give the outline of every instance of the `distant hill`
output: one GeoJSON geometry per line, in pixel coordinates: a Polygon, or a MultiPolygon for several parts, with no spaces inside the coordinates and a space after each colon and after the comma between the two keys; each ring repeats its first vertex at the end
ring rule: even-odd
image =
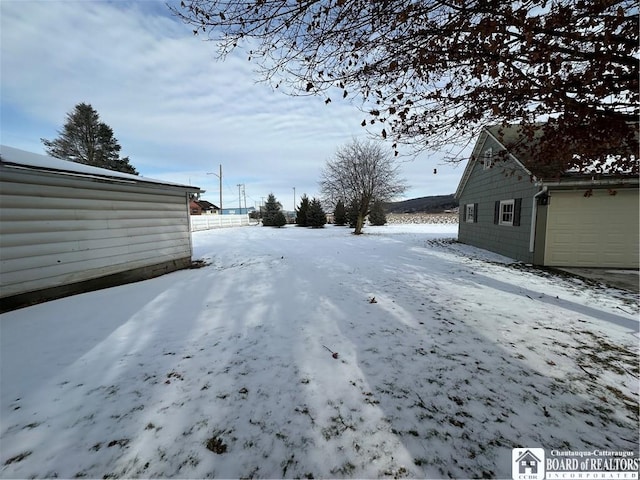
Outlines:
{"type": "Polygon", "coordinates": [[[385,209],[387,213],[438,213],[458,207],[458,201],[455,199],[453,194],[448,195],[428,196],[396,202],[390,202],[385,204],[385,209]]]}

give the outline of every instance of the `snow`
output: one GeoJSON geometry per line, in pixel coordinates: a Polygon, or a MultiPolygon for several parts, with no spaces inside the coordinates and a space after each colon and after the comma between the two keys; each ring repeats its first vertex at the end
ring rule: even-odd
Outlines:
{"type": "Polygon", "coordinates": [[[327,477],[510,478],[512,447],[638,451],[638,295],[545,272],[454,241],[457,225],[391,225],[366,228],[366,235],[353,236],[347,228],[328,226],[324,229],[242,227],[193,233],[194,258],[207,260],[209,266],[176,272],[155,279],[48,302],[1,315],[0,470],[1,477],[131,477],[232,478],[327,477]]]}
{"type": "Polygon", "coordinates": [[[137,183],[147,183],[164,185],[174,187],[178,187],[192,191],[198,191],[198,187],[187,186],[179,184],[126,173],[92,166],[39,154],[34,153],[11,147],[4,145],[0,145],[0,156],[3,162],[17,165],[23,167],[49,170],[86,176],[103,177],[125,181],[133,181],[137,183]]]}

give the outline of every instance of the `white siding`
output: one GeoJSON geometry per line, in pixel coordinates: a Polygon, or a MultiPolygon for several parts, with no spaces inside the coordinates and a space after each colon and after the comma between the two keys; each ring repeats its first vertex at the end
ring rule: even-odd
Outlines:
{"type": "Polygon", "coordinates": [[[637,189],[619,189],[614,196],[604,189],[594,190],[592,196],[584,197],[584,190],[578,191],[552,192],[548,210],[544,264],[550,266],[595,267],[639,268],[639,210],[637,189]]]}
{"type": "Polygon", "coordinates": [[[191,257],[191,243],[186,190],[170,186],[125,180],[116,180],[31,170],[27,168],[3,167],[0,182],[0,298],[33,291],[60,286],[191,257]]]}

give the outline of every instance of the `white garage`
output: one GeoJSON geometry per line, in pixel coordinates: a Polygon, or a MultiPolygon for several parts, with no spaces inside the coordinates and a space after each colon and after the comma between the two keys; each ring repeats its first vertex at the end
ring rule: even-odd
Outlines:
{"type": "Polygon", "coordinates": [[[197,187],[175,184],[89,166],[32,153],[0,145],[0,245],[2,252],[0,263],[0,311],[80,292],[151,277],[190,266],[192,253],[188,203],[190,193],[201,192],[197,187]]]}
{"type": "Polygon", "coordinates": [[[639,268],[639,216],[640,218],[638,188],[609,188],[587,189],[583,188],[578,190],[550,191],[547,215],[544,258],[544,265],[553,266],[625,268],[639,268]]]}

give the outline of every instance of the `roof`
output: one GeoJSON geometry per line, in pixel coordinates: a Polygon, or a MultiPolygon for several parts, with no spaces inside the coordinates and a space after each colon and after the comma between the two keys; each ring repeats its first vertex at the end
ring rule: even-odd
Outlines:
{"type": "Polygon", "coordinates": [[[218,207],[210,202],[209,202],[205,200],[197,200],[196,203],[202,208],[206,210],[211,209],[218,209],[218,207]]]}
{"type": "Polygon", "coordinates": [[[532,180],[547,184],[574,181],[589,183],[593,182],[596,175],[599,180],[626,179],[637,179],[636,174],[614,173],[603,172],[601,163],[600,169],[590,170],[587,164],[582,171],[567,168],[567,159],[553,158],[553,152],[548,149],[554,147],[546,142],[541,142],[542,138],[550,132],[554,139],[558,138],[575,151],[576,143],[570,138],[564,138],[551,128],[545,128],[546,124],[539,123],[524,126],[520,124],[486,126],[481,130],[454,197],[459,198],[470,176],[475,164],[481,156],[481,151],[486,141],[489,136],[505,149],[494,154],[494,163],[509,159],[521,168],[532,180]]]}
{"type": "Polygon", "coordinates": [[[560,161],[553,161],[556,159],[541,159],[539,147],[543,134],[542,124],[531,125],[526,127],[517,125],[493,125],[486,128],[488,132],[513,158],[517,159],[518,163],[529,173],[538,179],[549,178],[556,178],[564,174],[563,165],[560,161]]]}
{"type": "Polygon", "coordinates": [[[517,157],[526,163],[531,163],[532,159],[529,154],[530,149],[523,148],[537,142],[542,135],[541,129],[534,127],[525,131],[524,127],[520,125],[493,125],[486,127],[486,130],[500,143],[513,153],[518,153],[517,157]]]}
{"type": "Polygon", "coordinates": [[[633,160],[627,163],[618,163],[619,158],[628,155],[635,160],[637,171],[638,147],[638,123],[625,123],[631,133],[618,143],[613,143],[585,129],[575,135],[566,135],[559,124],[549,123],[494,125],[486,127],[490,135],[504,147],[506,151],[514,157],[540,180],[558,180],[562,177],[575,177],[591,178],[594,174],[610,177],[636,176],[631,165],[633,160]]]}
{"type": "Polygon", "coordinates": [[[200,192],[201,188],[193,186],[180,184],[101,168],[39,154],[22,150],[4,145],[0,145],[0,164],[4,166],[39,171],[57,173],[64,175],[92,178],[121,182],[156,185],[182,189],[191,192],[200,192]]]}

